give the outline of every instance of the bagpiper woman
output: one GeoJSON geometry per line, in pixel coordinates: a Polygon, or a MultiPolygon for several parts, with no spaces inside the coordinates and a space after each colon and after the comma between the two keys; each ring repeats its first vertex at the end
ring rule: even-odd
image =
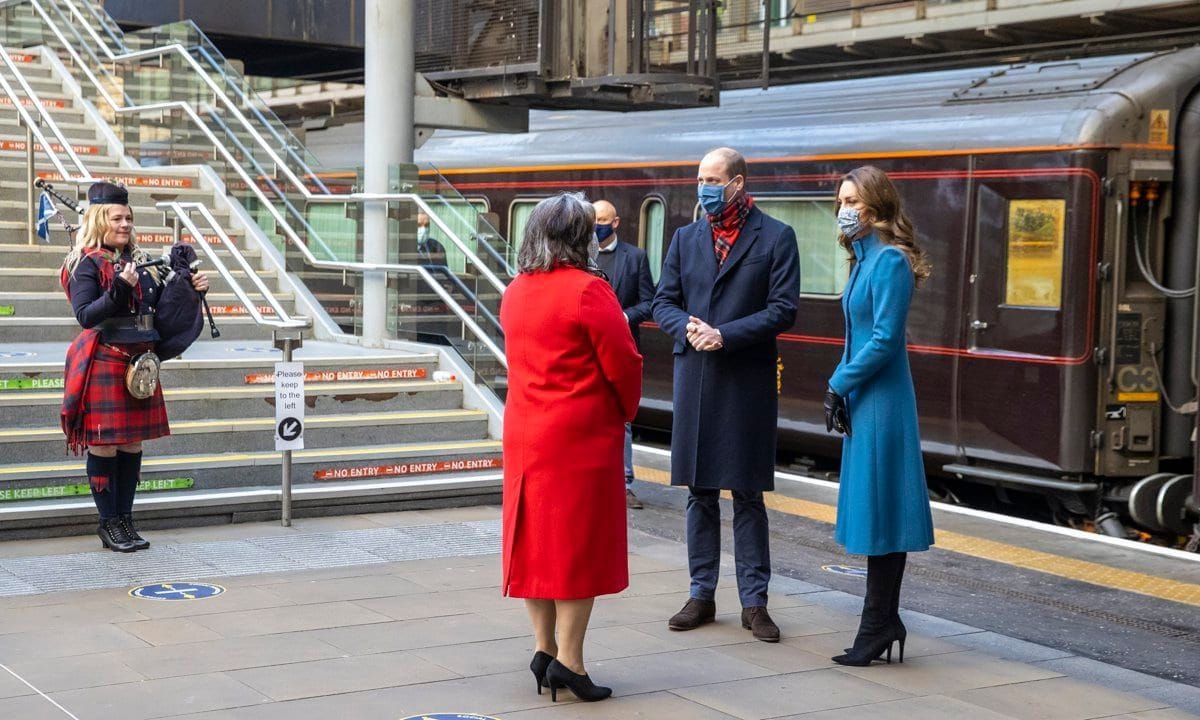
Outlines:
{"type": "MultiPolygon", "coordinates": [[[[123,553],[148,548],[150,543],[139,535],[132,518],[134,496],[140,477],[143,441],[170,434],[161,388],[156,380],[159,360],[153,351],[160,336],[154,325],[154,311],[163,287],[158,274],[135,266],[147,259],[134,241],[133,217],[125,187],[100,181],[89,188],[88,201],[75,247],[66,255],[60,280],[83,331],[72,343],[67,354],[62,424],[69,446],[76,454],[87,448],[86,468],[90,487],[100,517],[98,535],[106,548],[123,553]]],[[[187,278],[197,293],[208,290],[208,278],[198,273],[187,278]]]]}

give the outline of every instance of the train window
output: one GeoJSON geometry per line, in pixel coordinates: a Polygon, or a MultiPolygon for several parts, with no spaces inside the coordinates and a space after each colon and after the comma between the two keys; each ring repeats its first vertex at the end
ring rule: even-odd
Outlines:
{"type": "MultiPolygon", "coordinates": [[[[482,198],[445,199],[425,198],[431,208],[456,236],[470,247],[478,226],[479,215],[488,212],[489,207],[487,200],[482,198]]],[[[447,265],[452,271],[460,273],[466,271],[466,256],[449,238],[439,239],[445,249],[447,265]]],[[[431,228],[435,239],[443,233],[438,229],[431,228]]]]}
{"type": "Polygon", "coordinates": [[[801,295],[837,296],[843,292],[848,278],[849,268],[845,251],[837,244],[836,225],[832,198],[796,198],[756,197],[755,202],[758,207],[771,216],[791,226],[796,234],[801,266],[801,295]]]}
{"type": "Polygon", "coordinates": [[[661,198],[651,197],[644,201],[641,209],[639,246],[646,251],[653,281],[657,284],[661,272],[665,226],[665,207],[661,198]]]}
{"type": "Polygon", "coordinates": [[[1061,307],[1064,233],[1066,210],[1066,200],[1050,199],[1009,199],[1008,204],[1005,305],[1056,309],[1061,307]]]}
{"type": "Polygon", "coordinates": [[[533,210],[542,198],[535,198],[531,199],[517,199],[512,202],[509,208],[509,240],[510,256],[508,260],[511,266],[516,267],[516,257],[522,241],[525,227],[533,210]]]}

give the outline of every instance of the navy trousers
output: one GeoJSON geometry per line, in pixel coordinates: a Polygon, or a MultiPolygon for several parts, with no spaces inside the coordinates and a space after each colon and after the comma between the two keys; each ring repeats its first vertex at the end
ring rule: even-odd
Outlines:
{"type": "MultiPolygon", "coordinates": [[[[735,569],[740,600],[743,607],[766,606],[768,585],[771,576],[768,519],[761,491],[745,493],[734,490],[733,494],[733,522],[735,569]]],[[[691,581],[690,597],[706,601],[713,601],[718,580],[720,557],[720,519],[719,490],[689,486],[686,516],[686,531],[691,581]]]]}

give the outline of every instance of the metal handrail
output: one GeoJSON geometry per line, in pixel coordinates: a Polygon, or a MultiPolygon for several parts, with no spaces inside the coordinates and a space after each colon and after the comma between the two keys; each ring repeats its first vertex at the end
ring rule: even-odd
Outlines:
{"type": "MultiPolygon", "coordinates": [[[[183,45],[176,43],[149,49],[116,54],[103,41],[96,32],[92,24],[82,14],[71,0],[64,0],[72,13],[79,19],[84,28],[94,39],[110,62],[126,62],[155,57],[161,57],[173,52],[182,58],[244,127],[294,185],[304,193],[308,192],[303,182],[293,173],[284,160],[275,153],[274,149],[241,112],[225,92],[208,74],[183,45]]],[[[28,0],[49,26],[53,23],[42,8],[39,0],[28,0]]],[[[104,87],[100,87],[102,93],[111,106],[117,107],[104,87]]],[[[296,158],[303,166],[307,175],[314,176],[313,172],[302,159],[296,158]]],[[[228,77],[218,66],[216,70],[224,77],[228,77]]],[[[60,33],[56,32],[60,39],[66,44],[60,33]]],[[[275,136],[282,144],[286,145],[280,137],[275,136]]]]}
{"type": "MultiPolygon", "coordinates": [[[[92,84],[116,113],[123,114],[158,109],[179,108],[191,117],[213,144],[215,149],[222,154],[263,203],[285,233],[308,259],[316,260],[287,220],[279,213],[220,140],[215,137],[195,112],[191,105],[182,101],[173,101],[128,107],[119,106],[57,25],[48,17],[39,0],[23,0],[33,7],[76,62],[92,84]]],[[[345,202],[349,199],[384,202],[409,200],[418,197],[414,194],[313,194],[294,174],[241,114],[213,81],[199,67],[198,63],[178,43],[162,48],[136,52],[122,57],[124,59],[163,55],[166,50],[177,49],[203,77],[215,94],[221,97],[260,145],[291,180],[299,192],[309,202],[345,202]]],[[[503,295],[506,286],[424,201],[418,199],[418,204],[461,252],[476,264],[481,274],[503,295]]]]}
{"type": "MultiPolygon", "coordinates": [[[[332,261],[318,259],[223,143],[215,135],[191,105],[180,100],[130,107],[118,105],[75,48],[47,15],[37,0],[21,0],[31,4],[115,113],[121,114],[166,109],[180,109],[212,143],[215,150],[223,155],[229,165],[267,209],[309,264],[319,268],[348,271],[416,274],[424,280],[506,369],[507,361],[503,351],[423,266],[403,264],[332,261]]],[[[506,287],[477,256],[420,196],[414,193],[358,193],[346,195],[314,195],[285,167],[286,172],[309,202],[414,202],[459,249],[476,264],[483,276],[503,295],[506,287]]],[[[232,277],[225,265],[203,241],[203,236],[191,221],[186,208],[200,209],[227,247],[233,248],[232,243],[203,204],[168,202],[158,206],[173,209],[201,244],[203,250],[258,323],[280,327],[307,326],[307,321],[294,320],[283,311],[276,322],[265,318],[232,277]]],[[[81,171],[81,176],[73,177],[38,131],[43,147],[65,182],[74,183],[91,182],[95,180],[71,148],[72,159],[81,171]]],[[[279,314],[282,310],[239,252],[234,249],[234,254],[279,314]]],[[[235,108],[235,113],[279,165],[284,165],[235,108]]],[[[34,125],[10,86],[0,78],[24,118],[34,125]]],[[[205,76],[211,87],[228,103],[228,98],[205,76]]],[[[9,63],[14,75],[24,80],[15,63],[9,63]]],[[[43,113],[47,121],[57,132],[61,132],[51,118],[43,113]]],[[[153,55],[155,51],[145,51],[134,55],[153,55]]],[[[197,63],[184,53],[196,70],[197,63]]],[[[272,183],[273,188],[283,196],[279,188],[272,183]]]]}
{"type": "MultiPolygon", "coordinates": [[[[70,141],[42,107],[39,99],[7,51],[0,45],[0,57],[26,93],[32,105],[37,108],[40,118],[60,141],[60,145],[68,155],[71,161],[88,180],[93,180],[89,172],[76,153],[70,141]]],[[[34,120],[32,116],[6,78],[0,73],[0,85],[13,104],[23,123],[41,145],[51,162],[64,178],[70,175],[66,168],[39,127],[40,123],[34,120]]],[[[31,156],[35,149],[29,146],[26,150],[31,156]]]]}
{"type": "MultiPolygon", "coordinates": [[[[226,82],[228,86],[234,88],[242,101],[261,122],[287,153],[303,166],[306,175],[326,193],[330,192],[323,182],[308,164],[270,124],[258,108],[253,105],[238,85],[203,46],[197,46],[196,50],[200,53],[226,82]]],[[[108,32],[109,37],[121,46],[124,54],[119,55],[112,51],[95,30],[93,26],[78,8],[74,0],[62,0],[96,43],[104,50],[107,57],[114,62],[129,59],[135,59],[146,53],[153,54],[160,50],[179,49],[182,55],[190,59],[190,54],[187,49],[177,44],[144,51],[130,51],[121,39],[108,32]]],[[[198,64],[193,62],[193,69],[204,78],[209,85],[220,94],[223,94],[198,64]]],[[[99,20],[100,10],[94,6],[85,2],[93,19],[99,20]]],[[[236,105],[230,105],[227,98],[226,104],[237,113],[236,105]]],[[[187,21],[199,33],[203,34],[191,21],[187,21]]],[[[241,118],[248,130],[252,128],[241,118]]],[[[269,146],[263,145],[264,148],[270,150],[269,146]]]]}
{"type": "Polygon", "coordinates": [[[311,319],[291,316],[258,275],[242,253],[205,205],[195,202],[163,201],[156,203],[156,208],[163,210],[172,210],[220,275],[230,287],[257,324],[281,328],[306,328],[311,326],[311,319]],[[190,211],[198,211],[236,261],[247,274],[259,292],[275,312],[277,317],[273,319],[263,315],[229,270],[220,256],[212,248],[190,216],[190,211]]]}
{"type": "MultiPolygon", "coordinates": [[[[311,323],[306,319],[292,318],[275,298],[206,206],[197,202],[164,201],[156,204],[156,208],[173,210],[181,220],[247,309],[259,323],[280,327],[306,327],[311,323]],[[272,320],[262,315],[228,270],[221,259],[207,244],[202,233],[190,218],[190,211],[199,212],[225,245],[278,315],[280,320],[272,320]]],[[[435,279],[423,265],[380,263],[355,263],[339,261],[323,261],[310,257],[310,263],[317,268],[332,270],[361,270],[401,274],[417,274],[479,339],[506,369],[508,364],[504,353],[487,334],[435,279]]]]}

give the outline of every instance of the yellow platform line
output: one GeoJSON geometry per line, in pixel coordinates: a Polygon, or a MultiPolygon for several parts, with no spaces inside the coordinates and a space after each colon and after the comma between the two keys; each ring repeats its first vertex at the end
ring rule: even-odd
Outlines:
{"type": "MultiPolygon", "coordinates": [[[[1200,607],[1200,584],[1179,581],[1046,552],[951,531],[935,530],[935,544],[940,549],[1111,589],[1115,589],[1200,607]]],[[[775,493],[765,493],[764,498],[765,505],[773,510],[830,524],[836,523],[836,506],[799,499],[775,493]]],[[[670,472],[638,466],[636,474],[639,479],[662,485],[670,485],[670,472]]]]}

